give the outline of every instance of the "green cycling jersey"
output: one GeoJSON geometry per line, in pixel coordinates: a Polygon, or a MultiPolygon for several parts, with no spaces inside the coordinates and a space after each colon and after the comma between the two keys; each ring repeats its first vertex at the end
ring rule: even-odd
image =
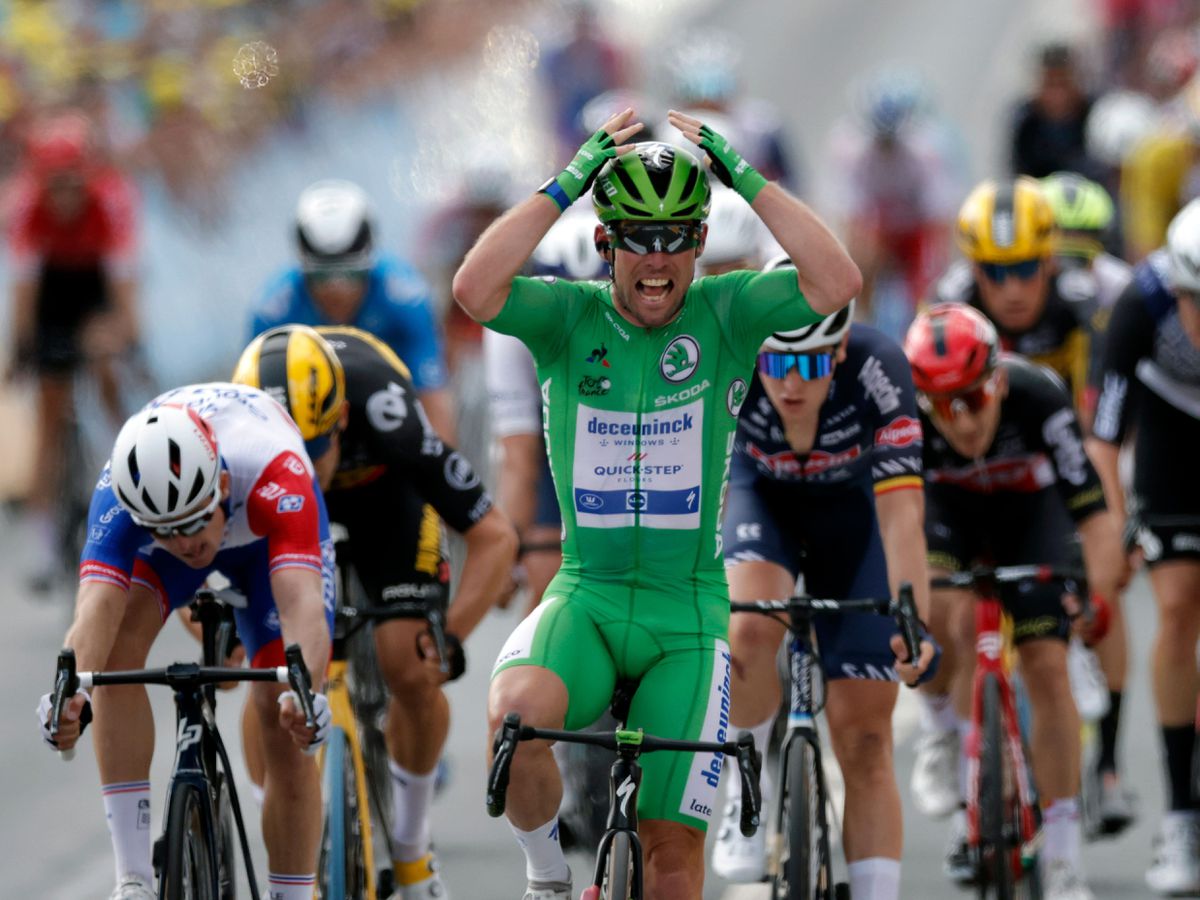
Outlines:
{"type": "Polygon", "coordinates": [[[735,425],[760,344],[770,333],[796,329],[819,321],[799,289],[794,269],[765,273],[742,271],[698,279],[689,287],[680,313],[666,326],[642,329],[622,317],[613,304],[611,283],[516,278],[503,309],[487,326],[522,339],[533,353],[542,390],[546,441],[564,526],[563,565],[548,593],[568,593],[570,583],[619,584],[678,596],[679,607],[669,611],[674,629],[724,636],[727,625],[727,602],[699,603],[697,595],[727,600],[720,542],[720,520],[735,425]]]}

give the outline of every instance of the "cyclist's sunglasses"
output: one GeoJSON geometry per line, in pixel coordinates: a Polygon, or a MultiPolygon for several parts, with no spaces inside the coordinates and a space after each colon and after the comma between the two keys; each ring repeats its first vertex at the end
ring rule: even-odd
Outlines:
{"type": "Polygon", "coordinates": [[[694,222],[664,223],[641,223],[619,222],[610,229],[609,233],[614,247],[642,255],[660,252],[670,254],[680,253],[700,246],[702,231],[702,223],[694,222]]]}
{"type": "Polygon", "coordinates": [[[197,515],[180,523],[168,525],[151,525],[147,526],[156,537],[165,538],[171,538],[179,536],[187,537],[196,535],[204,529],[214,517],[221,500],[221,492],[218,486],[209,504],[197,515]]]}
{"type": "Polygon", "coordinates": [[[1029,280],[1037,274],[1043,261],[1036,258],[1008,264],[982,263],[978,264],[985,277],[990,281],[1001,285],[1010,277],[1014,277],[1020,280],[1029,280]]]}
{"type": "Polygon", "coordinates": [[[305,271],[305,277],[308,281],[319,284],[342,280],[361,281],[366,279],[369,273],[368,269],[357,267],[329,267],[305,271]]]}
{"type": "Polygon", "coordinates": [[[832,373],[834,354],[832,350],[801,353],[770,351],[762,351],[757,356],[757,372],[775,379],[784,379],[792,369],[797,371],[802,379],[806,381],[824,378],[832,373]]]}
{"type": "Polygon", "coordinates": [[[978,413],[988,405],[995,394],[997,382],[995,376],[991,375],[975,386],[959,392],[942,394],[929,394],[922,392],[917,392],[918,405],[928,414],[932,414],[944,419],[952,419],[964,412],[978,413]]]}

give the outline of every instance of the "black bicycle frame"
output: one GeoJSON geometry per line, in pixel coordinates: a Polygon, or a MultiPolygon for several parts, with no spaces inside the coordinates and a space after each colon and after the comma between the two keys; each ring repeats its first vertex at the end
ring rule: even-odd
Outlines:
{"type": "Polygon", "coordinates": [[[610,808],[605,830],[598,847],[593,880],[593,884],[598,885],[602,883],[613,843],[618,833],[626,833],[634,849],[631,890],[634,900],[642,898],[643,882],[643,868],[642,849],[638,833],[637,800],[642,778],[642,770],[637,760],[639,748],[623,744],[618,747],[618,756],[610,770],[610,808]]]}

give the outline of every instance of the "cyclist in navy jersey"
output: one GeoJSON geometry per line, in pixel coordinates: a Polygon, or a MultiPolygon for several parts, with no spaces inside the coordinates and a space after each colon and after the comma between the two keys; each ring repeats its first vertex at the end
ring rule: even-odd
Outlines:
{"type": "MultiPolygon", "coordinates": [[[[852,306],[817,325],[767,340],[759,356],[758,372],[740,396],[730,396],[731,407],[740,407],[723,532],[725,558],[733,600],[789,597],[801,573],[807,594],[843,598],[891,596],[900,580],[914,583],[919,607],[925,607],[928,594],[922,522],[921,434],[909,369],[901,348],[877,330],[852,323],[852,306]]],[[[934,645],[924,645],[918,668],[897,663],[902,647],[893,620],[867,613],[850,613],[815,624],[827,684],[827,712],[834,748],[846,780],[844,843],[852,895],[867,900],[894,900],[899,893],[902,832],[901,807],[892,758],[891,718],[900,680],[915,682],[933,661],[934,645]]],[[[732,724],[752,730],[759,746],[766,746],[781,699],[775,656],[785,628],[764,617],[742,614],[731,617],[732,724]]],[[[714,871],[733,881],[758,881],[764,876],[765,848],[762,837],[744,838],[738,828],[740,796],[729,782],[730,796],[714,852],[714,871]]]]}
{"type": "Polygon", "coordinates": [[[408,366],[415,387],[437,433],[447,440],[454,441],[454,418],[441,339],[432,315],[430,287],[414,268],[397,257],[375,253],[370,205],[362,189],[348,181],[328,180],[313,184],[299,196],[295,229],[300,263],[273,278],[252,313],[247,340],[273,327],[285,324],[353,326],[381,338],[408,366]]]}
{"type": "MultiPolygon", "coordinates": [[[[905,349],[912,365],[925,434],[926,528],[931,578],[985,561],[997,565],[1069,563],[1073,559],[1072,538],[1079,531],[1090,590],[1102,597],[1115,596],[1128,577],[1114,517],[1107,512],[1101,483],[1086,454],[1079,422],[1063,382],[1052,372],[1018,356],[999,353],[1000,337],[984,315],[963,304],[937,306],[917,318],[906,337],[905,349]]],[[[1070,622],[1058,587],[1036,587],[1002,598],[1013,620],[1013,636],[1033,713],[1032,764],[1045,818],[1042,858],[1046,896],[1052,900],[1090,900],[1079,862],[1080,725],[1066,669],[1070,622]]],[[[951,695],[954,707],[944,715],[964,739],[971,727],[970,711],[974,642],[974,608],[969,592],[934,591],[929,625],[947,648],[947,664],[929,689],[951,695]]],[[[956,812],[945,866],[948,877],[967,881],[975,875],[965,840],[965,813],[956,812]]],[[[964,797],[967,779],[965,759],[959,755],[959,791],[964,797]]]]}
{"type": "Polygon", "coordinates": [[[1200,610],[1195,602],[1200,593],[1200,483],[1195,474],[1196,447],[1200,445],[1200,201],[1192,201],[1174,218],[1167,232],[1167,245],[1136,266],[1133,280],[1113,307],[1101,370],[1101,391],[1089,450],[1121,519],[1126,516],[1118,473],[1118,451],[1131,426],[1135,426],[1132,497],[1125,532],[1142,552],[1157,602],[1159,623],[1153,654],[1153,684],[1167,770],[1168,807],[1147,882],[1158,893],[1171,894],[1200,892],[1200,802],[1193,777],[1197,668],[1195,650],[1200,630],[1200,610]]]}

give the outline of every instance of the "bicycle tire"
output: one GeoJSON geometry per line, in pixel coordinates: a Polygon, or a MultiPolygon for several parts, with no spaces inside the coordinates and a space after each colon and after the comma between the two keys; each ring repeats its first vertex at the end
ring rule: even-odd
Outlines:
{"type": "Polygon", "coordinates": [[[985,674],[982,689],[982,711],[979,784],[979,838],[978,857],[979,865],[978,896],[983,900],[1010,900],[1014,897],[1011,849],[1006,833],[1007,819],[1011,807],[1005,798],[1006,775],[1004,765],[1006,758],[1003,742],[1002,713],[999,681],[995,674],[985,674]]]}
{"type": "Polygon", "coordinates": [[[318,870],[318,883],[321,900],[357,900],[365,894],[367,880],[363,849],[363,837],[358,812],[357,774],[349,754],[346,734],[339,728],[333,728],[327,741],[322,764],[324,822],[318,870]]]}
{"type": "Polygon", "coordinates": [[[218,888],[218,897],[222,900],[236,900],[237,855],[236,832],[233,819],[232,803],[224,772],[219,772],[216,777],[216,805],[218,888]]]}
{"type": "Polygon", "coordinates": [[[167,852],[162,896],[162,900],[217,900],[213,889],[212,852],[209,832],[205,827],[203,805],[204,799],[193,785],[182,785],[171,791],[167,823],[167,852]]]}
{"type": "Polygon", "coordinates": [[[824,817],[822,807],[824,800],[823,782],[815,749],[807,739],[797,738],[785,747],[787,756],[784,782],[780,790],[781,813],[779,838],[781,851],[780,862],[775,878],[773,895],[776,900],[827,900],[830,888],[824,817]]]}
{"type": "Polygon", "coordinates": [[[609,848],[601,894],[602,900],[639,900],[632,895],[634,873],[633,846],[629,835],[624,832],[617,832],[614,836],[609,848]]]}

